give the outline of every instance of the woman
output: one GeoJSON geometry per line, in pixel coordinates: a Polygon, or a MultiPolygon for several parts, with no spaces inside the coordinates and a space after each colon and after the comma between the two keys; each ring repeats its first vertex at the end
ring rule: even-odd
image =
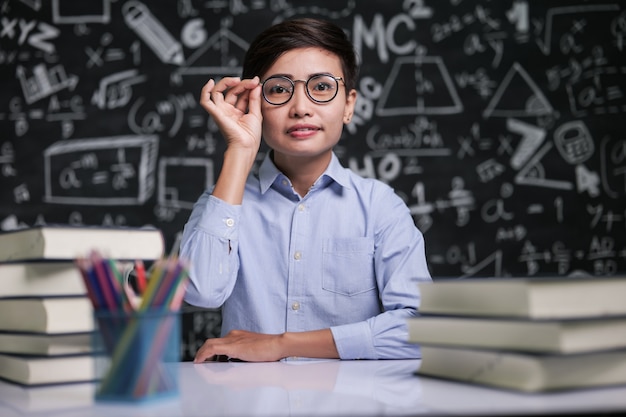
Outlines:
{"type": "Polygon", "coordinates": [[[416,227],[405,203],[386,185],[374,179],[364,179],[342,166],[333,151],[342,134],[343,125],[351,121],[357,97],[355,87],[358,68],[353,47],[342,29],[329,22],[314,19],[297,19],[277,24],[264,31],[253,41],[245,56],[242,78],[224,78],[217,82],[210,80],[201,91],[201,104],[217,123],[227,143],[223,164],[214,188],[205,192],[196,204],[183,233],[180,256],[190,261],[190,281],[185,298],[190,304],[210,308],[223,307],[222,338],[208,339],[196,354],[195,363],[221,356],[247,361],[272,361],[288,358],[312,358],[371,359],[419,357],[419,347],[408,343],[406,319],[416,315],[419,302],[417,280],[430,280],[422,235],[416,227]],[[262,138],[271,150],[256,173],[251,172],[262,138]]]}

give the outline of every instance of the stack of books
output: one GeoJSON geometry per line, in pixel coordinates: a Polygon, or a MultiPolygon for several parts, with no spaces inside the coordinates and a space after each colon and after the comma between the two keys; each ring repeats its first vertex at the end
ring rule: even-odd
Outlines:
{"type": "Polygon", "coordinates": [[[616,277],[565,277],[444,280],[418,284],[421,292],[420,316],[408,320],[409,341],[421,345],[422,360],[416,374],[527,392],[538,392],[626,384],[626,276],[616,277]]]}
{"type": "Polygon", "coordinates": [[[94,381],[93,341],[92,337],[95,327],[93,310],[81,272],[74,261],[78,258],[85,257],[93,250],[116,260],[155,260],[164,256],[164,240],[161,232],[153,228],[118,228],[77,226],[41,226],[0,233],[0,379],[27,387],[55,384],[94,381]]]}

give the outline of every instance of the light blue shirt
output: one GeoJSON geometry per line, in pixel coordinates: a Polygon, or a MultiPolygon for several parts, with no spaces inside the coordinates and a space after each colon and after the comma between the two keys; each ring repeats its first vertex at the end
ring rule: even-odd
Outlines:
{"type": "Polygon", "coordinates": [[[242,205],[230,205],[205,191],[195,205],[182,236],[180,257],[190,261],[190,280],[184,300],[193,305],[209,308],[222,307],[222,336],[234,329],[270,334],[277,334],[330,328],[341,359],[385,359],[416,358],[420,356],[419,346],[408,342],[407,318],[416,316],[419,304],[418,281],[431,281],[426,261],[423,236],[415,225],[408,208],[392,188],[377,180],[363,178],[343,167],[334,153],[329,167],[302,199],[294,190],[288,178],[279,171],[267,155],[257,174],[251,174],[247,182],[242,205]]]}

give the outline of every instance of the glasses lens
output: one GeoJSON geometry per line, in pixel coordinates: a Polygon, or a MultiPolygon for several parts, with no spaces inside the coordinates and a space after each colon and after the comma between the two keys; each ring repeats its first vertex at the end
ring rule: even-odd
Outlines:
{"type": "Polygon", "coordinates": [[[293,82],[287,78],[283,77],[273,77],[266,80],[263,84],[263,94],[265,98],[269,103],[277,105],[285,103],[291,98],[294,88],[293,82]]]}
{"type": "Polygon", "coordinates": [[[312,99],[318,102],[328,102],[336,97],[338,90],[338,81],[330,75],[318,75],[310,78],[307,82],[307,91],[312,99]]]}

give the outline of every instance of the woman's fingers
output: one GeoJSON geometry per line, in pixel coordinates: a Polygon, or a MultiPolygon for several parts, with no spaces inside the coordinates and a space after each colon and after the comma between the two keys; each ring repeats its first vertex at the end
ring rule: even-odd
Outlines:
{"type": "Polygon", "coordinates": [[[212,103],[211,98],[211,93],[215,85],[215,81],[211,78],[203,87],[201,91],[200,103],[205,110],[209,111],[209,108],[212,103]]]}
{"type": "Polygon", "coordinates": [[[224,337],[220,338],[207,339],[195,355],[194,362],[200,363],[210,359],[218,355],[225,355],[231,358],[254,362],[263,361],[275,361],[281,359],[279,344],[280,335],[263,334],[239,330],[234,330],[224,337]]]}
{"type": "Polygon", "coordinates": [[[225,102],[230,104],[243,113],[247,112],[250,92],[252,90],[259,84],[258,77],[254,77],[253,79],[246,79],[242,81],[238,84],[230,88],[226,91],[224,96],[225,102]]]}
{"type": "Polygon", "coordinates": [[[249,80],[242,81],[239,77],[225,77],[218,82],[213,89],[212,94],[212,100],[217,104],[225,102],[234,107],[237,102],[239,96],[247,91],[246,85],[249,83],[249,80]]]}
{"type": "Polygon", "coordinates": [[[194,358],[194,362],[201,363],[211,359],[219,355],[223,355],[227,356],[229,352],[229,340],[226,338],[213,338],[211,339],[207,339],[203,345],[199,349],[196,353],[194,358]]]}
{"type": "Polygon", "coordinates": [[[206,83],[202,90],[201,97],[201,103],[206,110],[213,109],[213,104],[220,105],[224,100],[224,92],[231,86],[235,86],[241,82],[239,78],[228,77],[216,82],[212,78],[206,83]]]}
{"type": "Polygon", "coordinates": [[[247,146],[259,146],[262,128],[261,104],[260,99],[261,89],[258,77],[251,79],[240,80],[239,78],[229,77],[218,81],[210,80],[204,86],[201,93],[201,104],[217,124],[227,143],[238,143],[247,146]]]}
{"type": "Polygon", "coordinates": [[[242,80],[238,77],[225,77],[216,83],[213,79],[209,80],[202,89],[202,101],[203,107],[208,110],[205,104],[210,107],[212,103],[218,105],[226,103],[234,107],[238,110],[243,113],[247,112],[248,108],[249,98],[250,91],[256,88],[259,84],[259,78],[255,77],[251,79],[242,80]]]}
{"type": "Polygon", "coordinates": [[[248,99],[247,108],[249,113],[259,119],[263,118],[262,117],[261,112],[261,93],[262,87],[258,83],[250,92],[248,95],[248,99]]]}
{"type": "MultiPolygon", "coordinates": [[[[241,84],[242,92],[238,94],[236,101],[233,104],[238,110],[246,114],[249,110],[250,94],[257,89],[259,85],[259,80],[257,76],[252,79],[246,80],[241,84]]],[[[229,96],[228,94],[227,100],[229,96]]]]}

